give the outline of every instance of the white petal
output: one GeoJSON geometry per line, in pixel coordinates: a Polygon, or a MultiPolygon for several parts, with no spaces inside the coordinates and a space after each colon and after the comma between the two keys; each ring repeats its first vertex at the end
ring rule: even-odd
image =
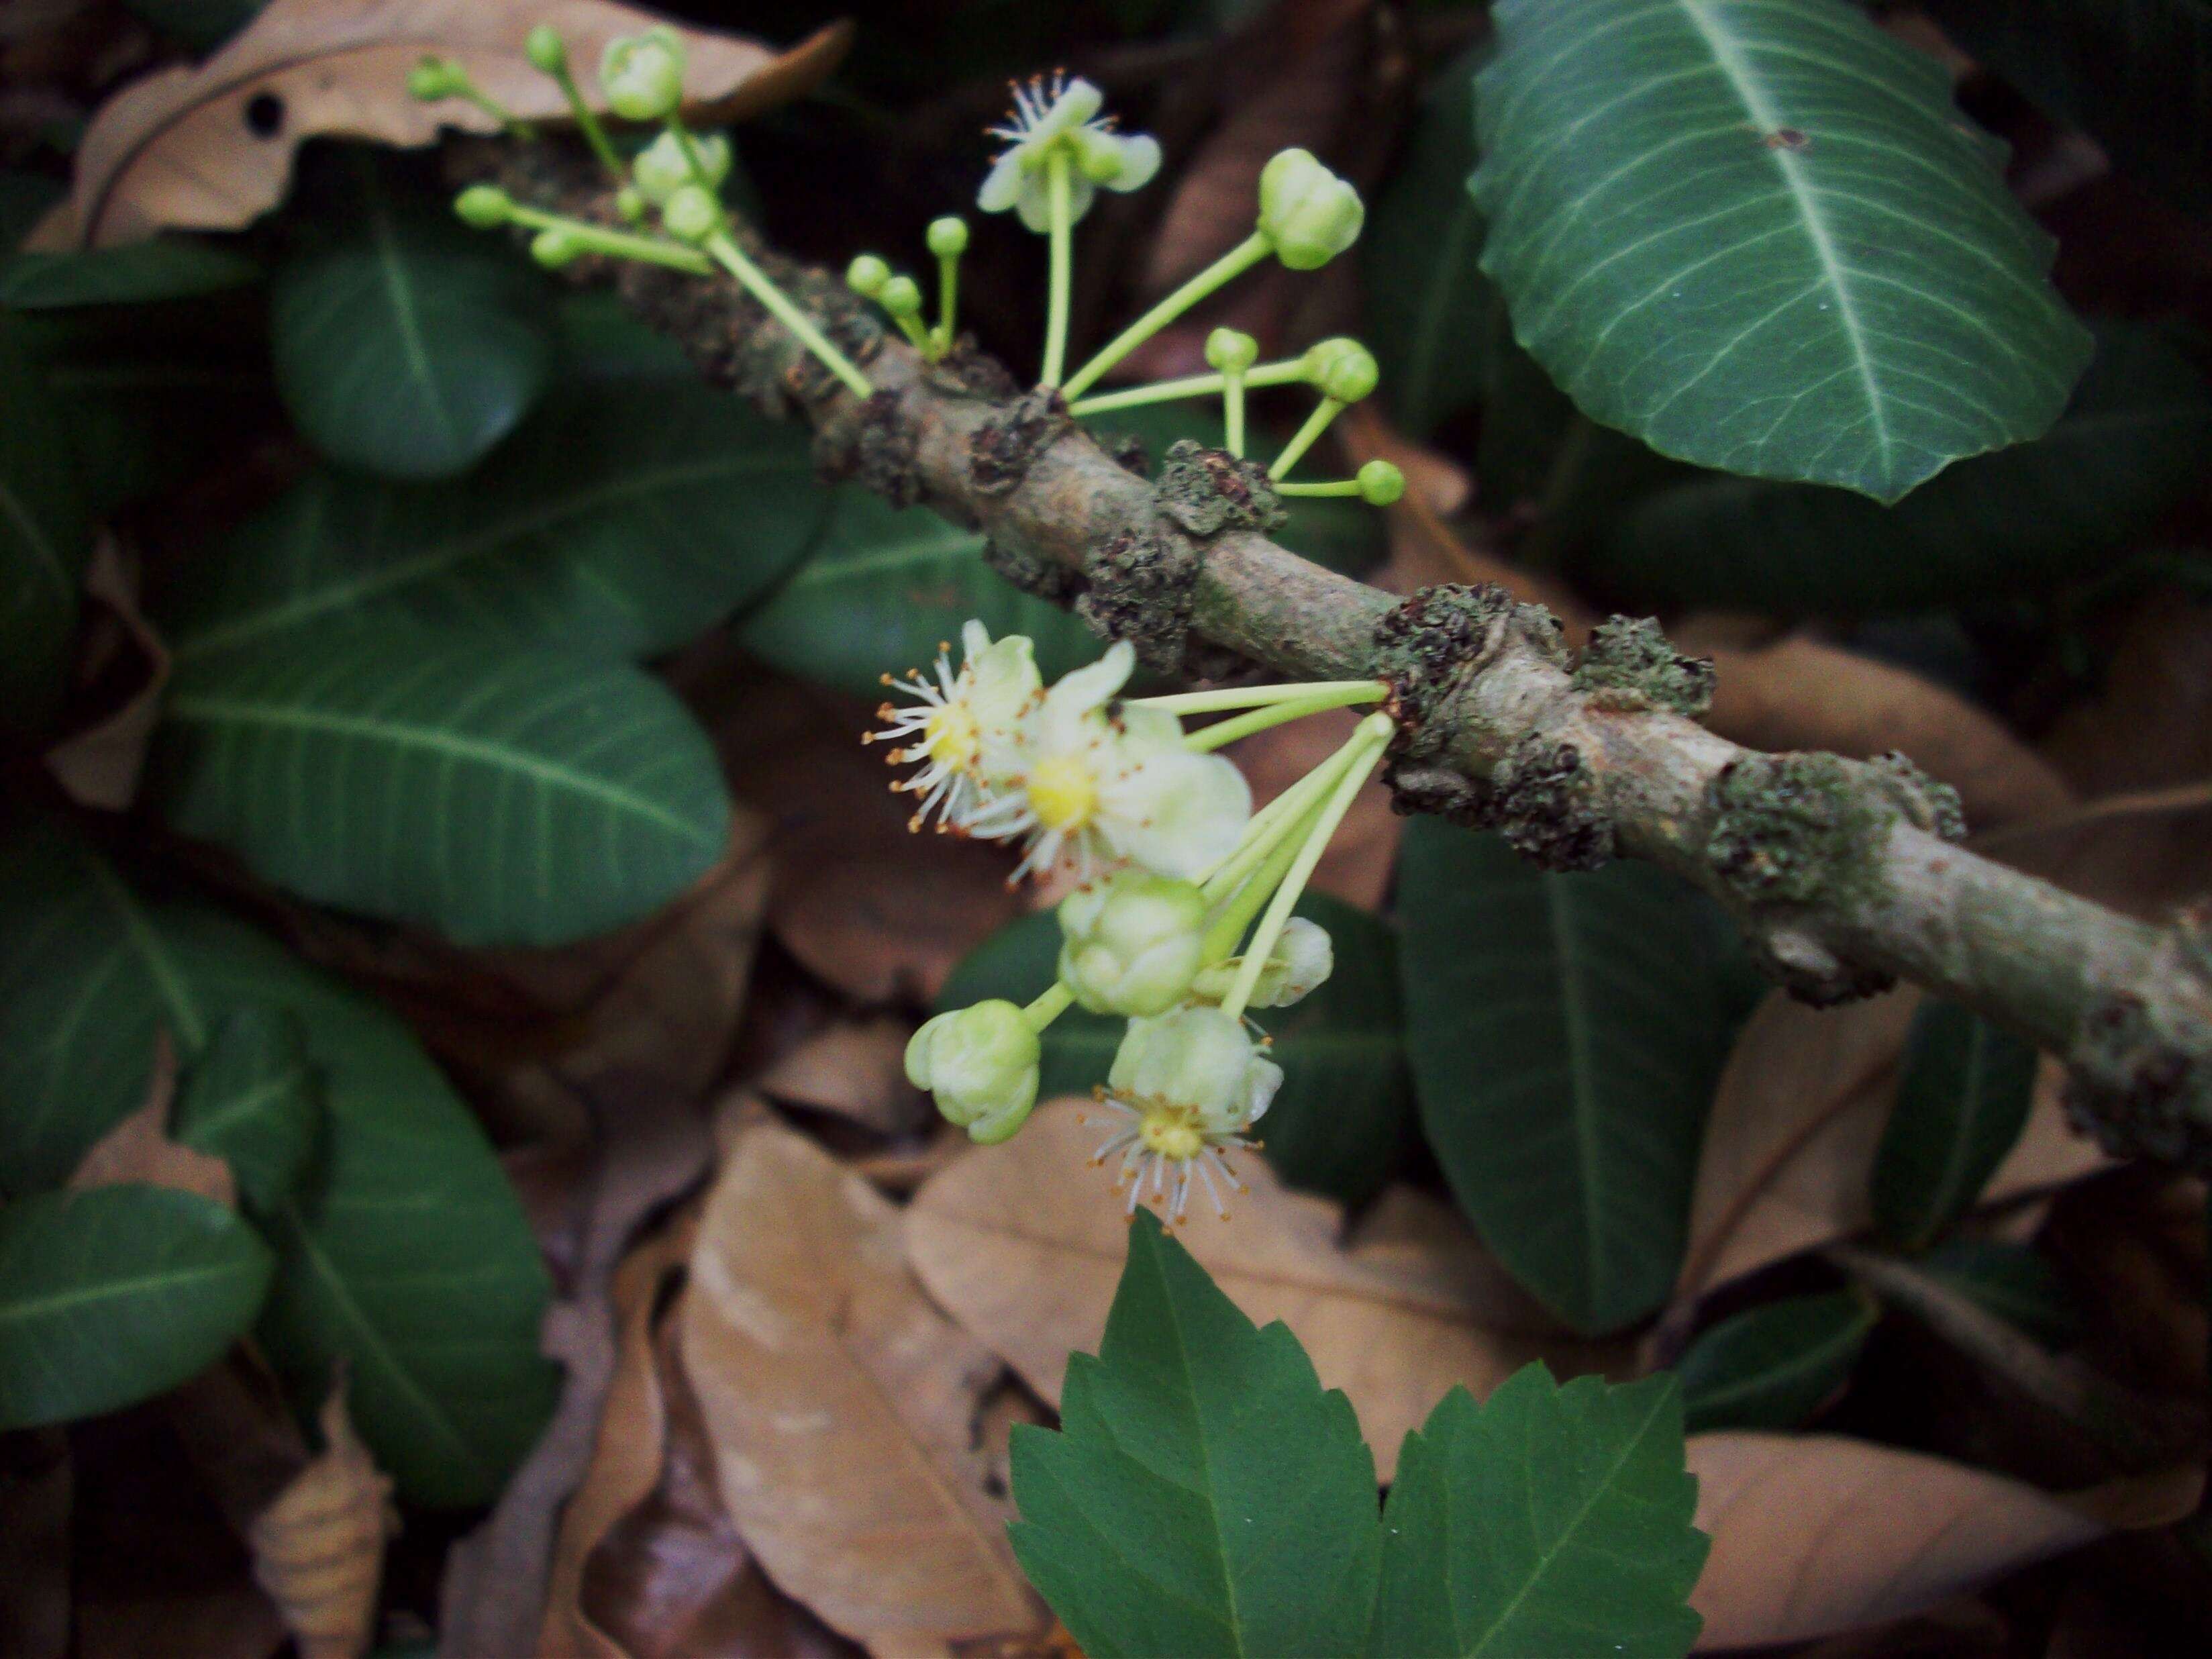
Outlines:
{"type": "Polygon", "coordinates": [[[1033,127],[1030,142],[1040,143],[1090,121],[1103,106],[1103,94],[1095,84],[1079,77],[1073,80],[1033,127]]]}
{"type": "Polygon", "coordinates": [[[1158,873],[1190,880],[1233,852],[1252,811],[1249,787],[1237,767],[1220,756],[1176,752],[1149,755],[1130,776],[1116,780],[1102,794],[1097,822],[1115,852],[1158,873]]]}
{"type": "Polygon", "coordinates": [[[1157,175],[1162,162],[1161,146],[1151,135],[1137,134],[1123,137],[1112,134],[1120,149],[1120,169],[1114,177],[1104,181],[1107,187],[1121,192],[1133,191],[1145,186],[1157,175]]]}
{"type": "Polygon", "coordinates": [[[972,663],[989,647],[991,641],[987,627],[979,619],[970,618],[963,623],[961,636],[964,660],[972,663]]]}
{"type": "Polygon", "coordinates": [[[1031,232],[1041,234],[1048,234],[1050,228],[1049,194],[1048,182],[1042,173],[1024,172],[1020,181],[1016,204],[1020,219],[1031,232]]]}
{"type": "Polygon", "coordinates": [[[978,208],[986,212],[1001,212],[1015,206],[1024,179],[1021,149],[1018,146],[999,156],[977,195],[978,208]]]}
{"type": "Polygon", "coordinates": [[[1096,188],[1090,179],[1079,173],[1071,176],[1069,219],[1071,225],[1080,222],[1087,214],[1095,198],[1096,188]]]}
{"type": "Polygon", "coordinates": [[[1048,694],[1048,705],[1076,712],[1086,712],[1102,707],[1121,690],[1134,668],[1134,648],[1127,641],[1117,641],[1095,662],[1066,674],[1048,694]]]}

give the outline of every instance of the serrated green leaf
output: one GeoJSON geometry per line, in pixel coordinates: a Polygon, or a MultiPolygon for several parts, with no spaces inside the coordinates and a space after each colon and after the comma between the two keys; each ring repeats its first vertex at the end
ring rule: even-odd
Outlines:
{"type": "Polygon", "coordinates": [[[0,1207],[0,1431],[71,1420],[112,1410],[163,1392],[204,1369],[251,1326],[269,1290],[274,1262],[265,1243],[233,1212],[198,1194],[150,1186],[122,1185],[41,1194],[0,1207]]]}
{"type": "Polygon", "coordinates": [[[1989,144],[1961,124],[1944,70],[1838,0],[1502,0],[1494,11],[1498,52],[1476,83],[1484,161],[1474,182],[1489,227],[1482,264],[1508,298],[1518,337],[1586,413],[1678,458],[1741,473],[1832,483],[1893,501],[1954,459],[2037,436],[2057,416],[2090,346],[2045,281],[2053,245],[2005,191],[1989,144]]]}
{"type": "Polygon", "coordinates": [[[1097,1356],[1071,1356],[1058,1434],[1023,1425],[1012,1441],[1012,1486],[1022,1515],[1009,1531],[1020,1565],[1091,1659],[1228,1656],[1261,1659],[1346,1654],[1357,1649],[1375,1589],[1378,1555],[1374,1467],[1348,1400],[1322,1389],[1297,1339],[1279,1322],[1258,1330],[1147,1212],[1131,1224],[1128,1257],[1097,1356]]]}
{"type": "Polygon", "coordinates": [[[1473,76],[1489,51],[1486,42],[1442,70],[1425,97],[1403,158],[1375,204],[1359,244],[1368,339],[1382,370],[1380,390],[1397,428],[1414,437],[1426,436],[1445,418],[1486,398],[1501,305],[1498,292],[1479,267],[1484,222],[1468,184],[1477,160],[1473,76]]]}
{"type": "Polygon", "coordinates": [[[1911,1251],[1923,1249],[1975,1203],[1990,1176],[2020,1137],[2030,1110],[2037,1061],[2036,1048],[1956,1005],[1930,999],[1917,1008],[1907,1044],[1896,1099],[1878,1148],[1871,1176],[1872,1208],[1878,1228],[1892,1243],[1911,1251]]]}
{"type": "Polygon", "coordinates": [[[1423,1429],[1407,1435],[1386,1510],[1382,1586],[1364,1652],[1373,1659],[1673,1659],[1689,1651],[1703,1622],[1686,1604],[1710,1545],[1692,1524],[1697,1481],[1686,1472],[1680,1396],[1673,1377],[1657,1376],[1617,1387],[1588,1376],[1559,1387],[1540,1361],[1516,1373],[1480,1405],[1461,1387],[1446,1395],[1423,1429]]]}
{"type": "Polygon", "coordinates": [[[1995,1315],[2015,1325],[2048,1347],[2063,1349],[2081,1340],[2083,1316],[2078,1299],[2045,1256],[2032,1247],[1986,1239],[1960,1238],[1947,1241],[1917,1263],[1923,1272],[1995,1315]]]}
{"type": "MultiPolygon", "coordinates": [[[[1357,1203],[1372,1195],[1395,1170],[1412,1104],[1397,982],[1395,931],[1376,917],[1325,895],[1309,891],[1295,912],[1323,926],[1331,934],[1336,963],[1330,980],[1291,1008],[1256,1010],[1255,1019],[1275,1038],[1269,1056],[1283,1066],[1285,1079],[1261,1126],[1262,1154],[1290,1185],[1357,1203]]],[[[961,1007],[993,996],[1026,1003],[1054,981],[1060,937],[1057,919],[1048,914],[1020,918],[999,930],[960,963],[939,994],[939,1010],[961,1007]]],[[[1105,1079],[1127,1022],[1071,1008],[1043,1034],[1040,1098],[1087,1094],[1105,1079]]]]}
{"type": "Polygon", "coordinates": [[[402,1024],[260,936],[195,901],[145,901],[89,851],[39,827],[0,847],[0,1191],[20,1194],[60,1180],[93,1142],[143,1100],[158,1033],[167,1031],[190,1066],[226,1017],[243,1008],[283,1008],[305,1023],[312,1057],[327,1079],[328,1139],[322,1177],[307,1198],[285,1202],[270,1220],[280,1266],[258,1336],[303,1408],[320,1403],[340,1358],[349,1364],[350,1411],[380,1463],[416,1501],[454,1505],[486,1501],[533,1442],[550,1409],[557,1374],[537,1350],[549,1284],[527,1223],[479,1127],[402,1024]]]}
{"type": "Polygon", "coordinates": [[[1929,0],[1929,13],[1983,66],[2023,93],[2046,112],[2094,136],[2123,171],[2148,182],[2184,209],[2201,210],[2212,203],[2212,7],[2203,0],[1929,0]]]}
{"type": "Polygon", "coordinates": [[[23,335],[11,319],[0,317],[0,733],[29,735],[41,731],[58,704],[73,647],[79,604],[79,583],[90,549],[90,526],[58,411],[25,353],[23,335]]]}
{"type": "Polygon", "coordinates": [[[242,1202],[250,1213],[266,1214],[303,1194],[322,1135],[325,1117],[321,1082],[310,1058],[307,1029],[297,1016],[283,1008],[248,1006],[228,1013],[214,1025],[206,1047],[182,1081],[173,1115],[172,1134],[179,1142],[227,1161],[232,1170],[242,1202]]]}
{"type": "Polygon", "coordinates": [[[2097,325],[2098,353],[2064,416],[2044,437],[2008,451],[1962,462],[1892,507],[1825,487],[1716,477],[1686,482],[1644,501],[1620,521],[1591,559],[1591,572],[1611,588],[1658,603],[1743,606],[1781,614],[1867,612],[1956,602],[2096,574],[2112,551],[2134,543],[2179,501],[2201,488],[2212,445],[2212,391],[2186,350],[2167,331],[2106,321],[2097,325]]]}
{"type": "Polygon", "coordinates": [[[21,312],[159,301],[198,296],[258,282],[263,274],[258,263],[235,249],[189,236],[168,235],[119,246],[64,252],[24,252],[0,258],[0,306],[21,312]]]}
{"type": "Polygon", "coordinates": [[[542,275],[510,247],[468,229],[434,204],[402,199],[366,162],[355,173],[357,188],[343,209],[331,216],[336,234],[293,254],[276,271],[270,287],[270,338],[277,387],[295,423],[319,451],[342,465],[406,480],[445,477],[466,471],[518,426],[547,383],[555,356],[551,313],[542,275]]]}
{"type": "Polygon", "coordinates": [[[1840,1291],[1781,1298],[1724,1319],[1703,1333],[1685,1350],[1675,1368],[1681,1384],[1686,1431],[1694,1434],[1723,1428],[1787,1430],[1796,1428],[1843,1385],[1879,1317],[1879,1307],[1865,1294],[1840,1291]]]}
{"type": "Polygon", "coordinates": [[[1420,818],[1407,827],[1398,889],[1407,1043],[1423,1122],[1455,1196],[1501,1261],[1552,1310],[1584,1333],[1615,1330],[1666,1300],[1682,1252],[1701,1134],[1729,1036],[1698,895],[1662,871],[1623,862],[1586,874],[1546,874],[1520,859],[1498,838],[1420,818]]]}
{"type": "Polygon", "coordinates": [[[880,677],[933,661],[942,642],[957,640],[965,620],[981,619],[994,638],[1018,632],[1035,640],[1039,670],[1049,681],[1098,657],[1100,638],[1066,609],[1014,588],[982,562],[983,536],[959,529],[926,508],[896,509],[867,490],[848,485],[836,491],[829,522],[809,559],[745,624],[742,636],[747,649],[784,672],[864,696],[881,696],[880,677]]]}
{"type": "Polygon", "coordinates": [[[264,647],[336,625],[380,630],[397,619],[468,628],[496,639],[611,657],[658,655],[697,636],[779,582],[819,533],[830,501],[814,478],[805,434],[694,381],[646,378],[564,386],[478,471],[454,483],[399,485],[327,470],[311,475],[188,569],[163,614],[178,660],[184,663],[245,647],[264,647]]]}
{"type": "Polygon", "coordinates": [[[149,769],[152,798],[176,828],[234,848],[258,873],[313,901],[434,927],[459,943],[553,945],[607,930],[653,909],[702,875],[724,849],[731,808],[710,742],[662,684],[627,664],[587,662],[551,651],[509,649],[462,632],[394,629],[345,631],[180,664],[172,681],[149,769]]]}

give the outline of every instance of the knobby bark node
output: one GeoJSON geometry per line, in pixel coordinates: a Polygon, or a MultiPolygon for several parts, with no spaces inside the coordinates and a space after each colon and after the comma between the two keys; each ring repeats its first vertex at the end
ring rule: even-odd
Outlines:
{"type": "MultiPolygon", "coordinates": [[[[1302,677],[1385,678],[1400,728],[1385,770],[1397,807],[1492,827],[1550,868],[1585,868],[1620,852],[1658,861],[1729,906],[1767,969],[1798,995],[1822,1003],[1868,994],[1902,975],[1996,1019],[2069,1061],[2069,1110],[2112,1150],[2212,1171],[2212,928],[2147,925],[1948,844],[1964,830],[1956,795],[1899,756],[1765,755],[1740,748],[1693,724],[1712,695],[1711,665],[1675,652],[1649,619],[1613,618],[1571,664],[1551,613],[1488,586],[1428,587],[1395,605],[1267,541],[1281,508],[1259,470],[1219,452],[1178,446],[1149,489],[1134,456],[1111,456],[1071,422],[1056,392],[1028,390],[967,343],[940,363],[925,364],[834,277],[781,258],[743,229],[746,249],[875,380],[878,397],[855,399],[733,285],[584,260],[580,278],[613,283],[644,319],[677,338],[704,375],[777,414],[801,413],[816,425],[824,469],[986,533],[985,559],[1019,587],[1075,608],[1102,631],[1133,641],[1153,666],[1212,677],[1257,665],[1302,677]]],[[[615,221],[603,180],[478,140],[453,149],[455,172],[606,223],[615,221]]]]}

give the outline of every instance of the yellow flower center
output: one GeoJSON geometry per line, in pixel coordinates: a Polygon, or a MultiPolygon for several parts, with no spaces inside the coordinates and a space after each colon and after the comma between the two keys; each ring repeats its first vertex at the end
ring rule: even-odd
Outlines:
{"type": "Polygon", "coordinates": [[[953,702],[937,708],[927,717],[922,726],[922,750],[928,759],[945,764],[954,771],[967,773],[975,764],[980,748],[980,730],[975,716],[964,702],[953,702]]]}
{"type": "Polygon", "coordinates": [[[1080,828],[1091,818],[1098,799],[1096,781],[1091,770],[1080,760],[1071,757],[1052,757],[1039,763],[1031,772],[1027,783],[1027,796],[1040,823],[1048,830],[1073,830],[1080,828]]]}
{"type": "Polygon", "coordinates": [[[1150,1151],[1169,1159],[1187,1161],[1196,1158],[1204,1146],[1204,1138],[1188,1107],[1155,1107],[1144,1112],[1139,1128],[1142,1144],[1150,1151]]]}

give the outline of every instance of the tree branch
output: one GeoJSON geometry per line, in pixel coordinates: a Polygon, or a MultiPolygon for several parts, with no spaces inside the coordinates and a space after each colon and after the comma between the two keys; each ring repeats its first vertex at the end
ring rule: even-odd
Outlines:
{"type": "MultiPolygon", "coordinates": [[[[1054,393],[1024,392],[996,362],[967,349],[935,366],[891,338],[838,280],[749,243],[749,249],[874,380],[875,397],[860,400],[819,368],[789,333],[734,289],[633,266],[613,274],[633,307],[681,342],[708,376],[813,422],[822,470],[986,532],[994,566],[1018,584],[1070,605],[1103,633],[1133,640],[1149,663],[1193,678],[1222,677],[1249,663],[1293,678],[1389,679],[1401,731],[1388,775],[1400,806],[1494,830],[1547,869],[1585,869],[1620,854],[1662,865],[1725,904],[1775,979],[1816,1005],[1869,994],[1901,976],[1972,1008],[2069,1061],[2069,1112],[2110,1150],[2212,1173],[2212,952],[2204,915],[2148,926],[1960,848],[1957,797],[1898,755],[1863,763],[1820,753],[1769,755],[1732,744],[1695,722],[1711,699],[1711,665],[1676,655],[1653,623],[1615,618],[1571,659],[1552,613],[1486,585],[1427,587],[1402,601],[1313,564],[1268,538],[1281,511],[1258,467],[1179,444],[1152,478],[1122,464],[1067,418],[1054,393]]],[[[570,195],[568,208],[606,219],[606,204],[570,195]]]]}

